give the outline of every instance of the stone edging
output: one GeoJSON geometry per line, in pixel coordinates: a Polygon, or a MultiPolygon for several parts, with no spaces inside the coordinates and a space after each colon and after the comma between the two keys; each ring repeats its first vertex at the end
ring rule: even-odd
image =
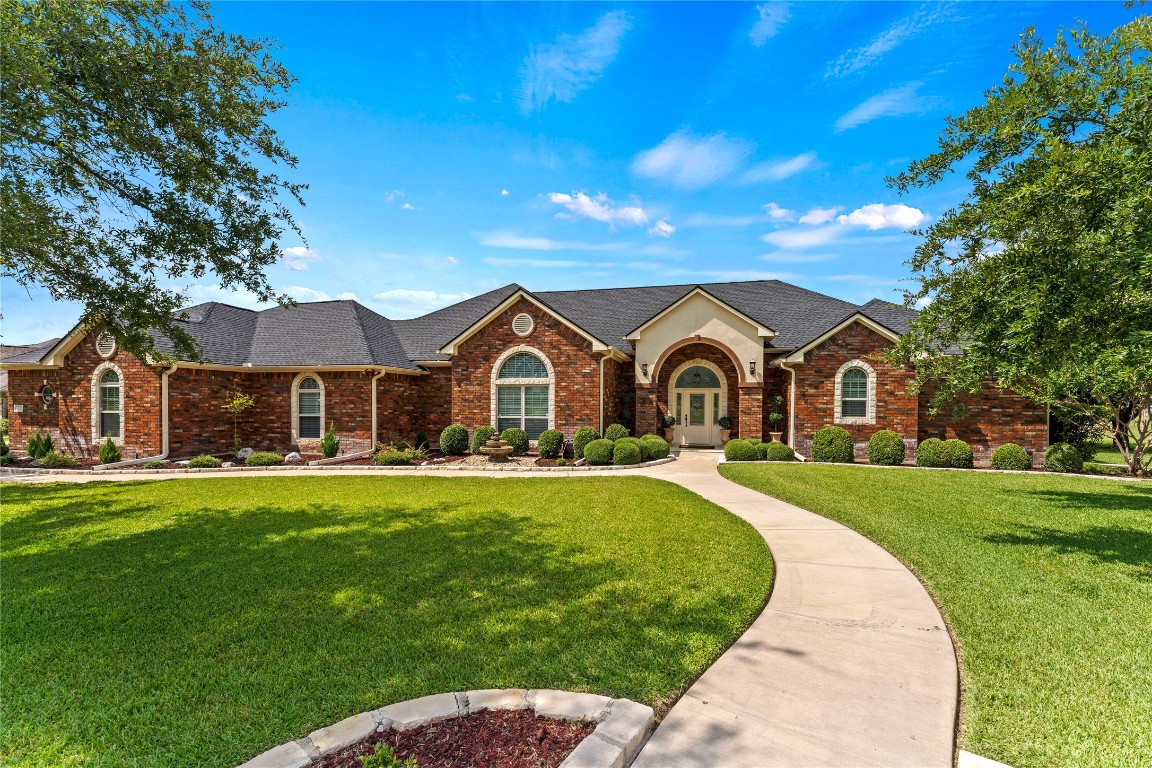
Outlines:
{"type": "Polygon", "coordinates": [[[335,752],[391,727],[402,730],[467,715],[483,709],[504,710],[532,709],[535,714],[565,720],[590,720],[597,723],[596,729],[578,745],[561,764],[561,768],[623,768],[630,765],[654,728],[655,720],[652,708],[627,699],[614,699],[593,694],[541,689],[488,689],[475,691],[436,694],[393,704],[349,717],[335,724],[315,731],[304,738],[282,744],[242,764],[239,768],[303,768],[322,756],[335,752]]]}

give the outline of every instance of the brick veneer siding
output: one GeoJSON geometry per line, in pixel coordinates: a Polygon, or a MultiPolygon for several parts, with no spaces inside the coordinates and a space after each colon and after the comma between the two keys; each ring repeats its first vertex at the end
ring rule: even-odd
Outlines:
{"type": "Polygon", "coordinates": [[[841,425],[852,434],[858,460],[867,460],[867,442],[873,433],[881,429],[890,429],[898,433],[910,448],[914,448],[917,439],[919,406],[917,398],[907,392],[914,376],[911,371],[894,367],[880,359],[880,353],[891,346],[891,342],[860,323],[854,323],[805,354],[805,362],[794,366],[797,371],[796,386],[795,448],[800,454],[809,455],[816,430],[835,422],[835,376],[842,365],[856,359],[866,362],[875,370],[876,378],[875,424],[841,425]]]}
{"type": "MultiPolygon", "coordinates": [[[[731,436],[744,436],[740,430],[741,418],[741,399],[739,385],[739,376],[734,364],[725,352],[714,346],[702,342],[689,344],[675,350],[663,363],[657,374],[657,382],[651,392],[660,415],[674,412],[674,406],[668,402],[671,377],[677,368],[684,363],[694,359],[704,359],[716,365],[724,374],[727,386],[727,415],[732,419],[731,436]]],[[[749,404],[749,414],[758,428],[761,418],[759,412],[753,413],[749,404]]],[[[762,395],[762,389],[754,388],[757,395],[762,395]]]]}
{"type": "Polygon", "coordinates": [[[569,440],[580,425],[597,426],[600,418],[600,354],[593,352],[590,342],[545,311],[522,299],[493,319],[483,328],[460,345],[451,369],[451,420],[463,424],[470,432],[478,426],[489,424],[492,419],[492,368],[501,354],[513,347],[524,345],[537,349],[548,358],[555,372],[555,412],[552,426],[561,430],[569,440]],[[534,320],[533,330],[525,337],[518,336],[511,328],[513,318],[521,312],[529,314],[534,320]]]}
{"type": "Polygon", "coordinates": [[[773,426],[769,419],[770,414],[778,409],[771,404],[771,398],[777,395],[784,399],[778,410],[784,417],[778,426],[784,441],[789,441],[787,436],[789,394],[788,389],[790,385],[790,374],[778,367],[772,366],[765,371],[763,376],[762,439],[767,440],[770,432],[775,431],[773,426]]]}
{"type": "MultiPolygon", "coordinates": [[[[17,413],[10,407],[10,441],[15,453],[23,454],[29,437],[38,430],[51,434],[56,450],[78,457],[93,457],[98,454],[100,441],[93,442],[92,411],[92,376],[97,367],[105,361],[96,351],[94,337],[88,336],[68,353],[62,368],[30,371],[8,371],[10,404],[24,405],[24,413],[17,413]],[[46,409],[37,393],[46,379],[57,395],[46,409]]],[[[107,361],[116,365],[122,374],[121,391],[123,412],[121,453],[124,459],[159,454],[160,447],[160,368],[148,366],[133,355],[118,351],[107,361]]]]}
{"type": "Polygon", "coordinates": [[[450,392],[451,374],[448,368],[434,368],[425,376],[388,373],[377,382],[378,440],[384,442],[399,440],[414,444],[417,431],[423,428],[430,440],[438,439],[439,431],[430,431],[426,426],[431,408],[430,398],[433,394],[440,399],[436,421],[443,421],[446,413],[450,412],[450,392]]]}
{"type": "MultiPolygon", "coordinates": [[[[608,359],[604,361],[604,428],[613,423],[619,423],[628,428],[631,434],[638,436],[655,430],[654,420],[644,421],[638,418],[638,413],[634,373],[631,361],[622,363],[616,360],[608,359]]],[[[595,421],[588,425],[599,429],[595,421]]]]}
{"type": "Polygon", "coordinates": [[[933,437],[944,439],[958,438],[970,443],[977,463],[986,464],[995,448],[1005,443],[1015,443],[1033,451],[1034,465],[1039,466],[1048,445],[1048,410],[1010,391],[998,389],[993,381],[984,381],[981,394],[963,397],[959,401],[962,411],[958,419],[948,407],[934,415],[930,413],[929,402],[935,388],[927,385],[921,392],[919,399],[919,440],[933,437]]]}
{"type": "Polygon", "coordinates": [[[732,432],[734,436],[745,439],[752,438],[763,439],[763,404],[764,390],[762,386],[746,385],[738,389],[739,417],[734,425],[738,431],[732,432]]]}

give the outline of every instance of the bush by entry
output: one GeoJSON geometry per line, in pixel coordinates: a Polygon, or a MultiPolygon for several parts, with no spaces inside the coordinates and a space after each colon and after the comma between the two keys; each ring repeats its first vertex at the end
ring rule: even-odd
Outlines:
{"type": "Polygon", "coordinates": [[[1152,623],[1152,489],[1145,484],[1113,482],[1092,478],[969,472],[876,472],[861,468],[814,465],[721,465],[725,477],[831,518],[856,529],[897,556],[917,574],[935,596],[958,641],[965,686],[960,748],[1021,768],[1057,766],[1131,766],[1147,764],[1152,723],[1152,654],[1148,654],[1148,628],[1152,623]]]}
{"type": "Polygon", "coordinates": [[[643,477],[520,478],[350,477],[253,477],[5,487],[3,508],[0,718],[4,724],[4,759],[15,765],[156,766],[233,766],[266,749],[381,704],[467,688],[545,688],[605,692],[660,706],[699,674],[759,613],[772,583],[772,562],[761,535],[740,519],[677,486],[643,477]]]}

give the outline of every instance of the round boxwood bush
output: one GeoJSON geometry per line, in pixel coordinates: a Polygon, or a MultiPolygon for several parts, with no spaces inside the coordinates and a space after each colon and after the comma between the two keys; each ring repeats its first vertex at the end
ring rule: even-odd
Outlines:
{"type": "Polygon", "coordinates": [[[245,461],[246,466],[275,466],[283,464],[284,458],[282,455],[272,452],[257,452],[250,455],[245,461]]]}
{"type": "MultiPolygon", "coordinates": [[[[189,468],[220,468],[222,465],[222,461],[214,456],[206,455],[201,455],[189,460],[188,465],[189,468]]],[[[260,454],[253,454],[254,456],[260,454]]]]}
{"type": "Polygon", "coordinates": [[[666,458],[670,455],[670,446],[666,440],[659,436],[649,434],[640,439],[648,448],[652,460],[656,460],[666,458]]]}
{"type": "Polygon", "coordinates": [[[595,439],[588,443],[584,448],[584,456],[590,464],[597,465],[606,465],[612,463],[614,447],[614,442],[606,439],[595,439]]]}
{"type": "Polygon", "coordinates": [[[948,461],[948,466],[955,468],[973,468],[974,464],[974,458],[972,449],[968,443],[959,439],[954,438],[945,441],[945,450],[948,461]]]}
{"type": "Polygon", "coordinates": [[[1065,442],[1059,442],[1050,446],[1044,454],[1043,466],[1050,471],[1059,472],[1079,472],[1083,470],[1083,457],[1080,451],[1070,444],[1065,442]]]}
{"type": "Polygon", "coordinates": [[[510,428],[501,433],[501,439],[511,445],[514,449],[511,455],[516,456],[524,455],[529,450],[529,438],[527,434],[523,429],[517,428],[510,428]]]}
{"type": "Polygon", "coordinates": [[[917,449],[916,464],[921,467],[949,467],[950,463],[946,443],[938,438],[928,438],[920,443],[917,449]]]}
{"type": "Polygon", "coordinates": [[[991,468],[1002,470],[1018,470],[1022,471],[1031,469],[1032,459],[1022,447],[1013,443],[1000,445],[993,453],[991,459],[991,468]]]}
{"type": "Polygon", "coordinates": [[[766,444],[765,459],[768,461],[775,461],[790,462],[795,460],[795,452],[791,447],[784,443],[774,441],[770,443],[766,444]]]}
{"type": "Polygon", "coordinates": [[[640,438],[630,437],[625,437],[615,441],[618,446],[622,442],[627,442],[635,445],[640,452],[641,457],[641,461],[648,461],[651,457],[651,452],[649,447],[640,438]]]}
{"type": "Polygon", "coordinates": [[[614,442],[612,460],[613,465],[631,465],[640,463],[642,459],[641,444],[639,440],[635,438],[622,438],[614,442]]]}
{"type": "Polygon", "coordinates": [[[469,446],[468,435],[467,429],[463,426],[459,424],[452,424],[444,429],[441,433],[439,442],[441,454],[452,456],[464,455],[469,446]]]}
{"type": "Polygon", "coordinates": [[[543,432],[537,439],[537,452],[541,457],[551,459],[559,457],[563,447],[564,438],[561,430],[551,429],[543,432]]]}
{"type": "Polygon", "coordinates": [[[491,426],[485,425],[477,428],[473,434],[470,449],[472,454],[479,455],[479,449],[483,444],[497,435],[497,430],[491,426]]]}
{"type": "Polygon", "coordinates": [[[621,424],[610,424],[605,430],[603,438],[614,441],[626,437],[630,436],[630,431],[621,424]]]}
{"type": "Polygon", "coordinates": [[[759,459],[759,454],[755,445],[745,440],[739,439],[728,440],[724,447],[724,452],[725,458],[729,461],[755,461],[759,459]]]}
{"type": "Polygon", "coordinates": [[[576,459],[585,458],[585,446],[589,443],[594,440],[600,439],[600,435],[596,430],[589,427],[579,427],[574,434],[573,443],[574,455],[576,459]]]}
{"type": "Polygon", "coordinates": [[[854,444],[850,433],[841,427],[830,425],[822,428],[815,434],[812,446],[812,459],[817,462],[840,463],[854,463],[854,444]]]}
{"type": "Polygon", "coordinates": [[[871,437],[868,444],[868,459],[870,464],[893,466],[900,465],[904,462],[906,447],[899,434],[891,430],[879,430],[871,437]]]}

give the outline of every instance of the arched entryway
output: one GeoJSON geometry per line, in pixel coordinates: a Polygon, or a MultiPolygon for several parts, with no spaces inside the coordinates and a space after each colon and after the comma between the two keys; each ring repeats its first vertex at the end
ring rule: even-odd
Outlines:
{"type": "Polygon", "coordinates": [[[675,439],[680,445],[717,446],[721,445],[720,419],[728,414],[727,380],[724,372],[714,363],[702,358],[695,358],[678,365],[669,376],[668,387],[668,398],[669,410],[677,419],[675,439]]]}

